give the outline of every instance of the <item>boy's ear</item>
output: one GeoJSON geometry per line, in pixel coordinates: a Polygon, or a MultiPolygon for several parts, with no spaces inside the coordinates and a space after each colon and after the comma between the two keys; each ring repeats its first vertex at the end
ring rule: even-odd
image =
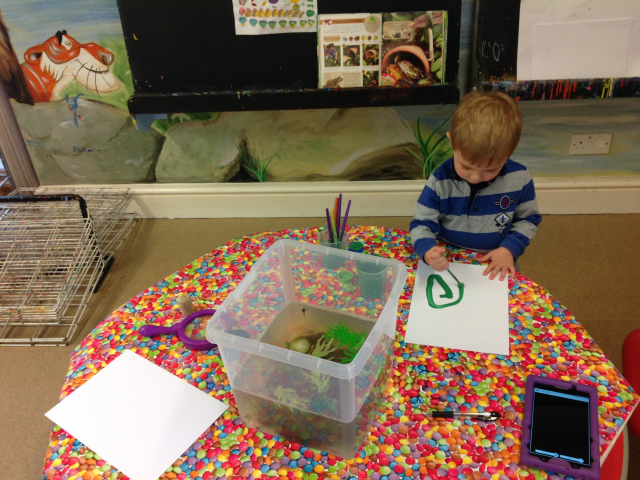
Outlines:
{"type": "Polygon", "coordinates": [[[450,140],[451,140],[451,136],[449,130],[447,133],[446,131],[446,135],[449,139],[450,140]]]}

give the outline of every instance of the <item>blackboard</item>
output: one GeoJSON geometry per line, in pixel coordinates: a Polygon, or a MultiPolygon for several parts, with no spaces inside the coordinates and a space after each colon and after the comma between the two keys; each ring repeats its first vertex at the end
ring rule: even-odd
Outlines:
{"type": "MultiPolygon", "coordinates": [[[[254,92],[318,89],[317,32],[250,36],[235,35],[234,16],[231,0],[117,0],[120,13],[136,96],[154,94],[155,104],[162,103],[162,96],[186,96],[240,92],[254,92]]],[[[318,2],[318,13],[390,12],[397,11],[400,4],[403,11],[448,10],[449,15],[445,82],[457,88],[460,29],[461,0],[404,0],[400,3],[389,0],[323,0],[318,2]]],[[[162,112],[162,106],[153,109],[162,112]]],[[[178,101],[173,99],[172,109],[178,101]]],[[[433,103],[438,103],[435,94],[433,103]]],[[[341,95],[347,95],[346,89],[341,95]]]]}
{"type": "Polygon", "coordinates": [[[474,70],[474,80],[476,84],[486,82],[512,80],[516,79],[520,0],[476,0],[476,34],[474,40],[472,63],[474,70]]]}
{"type": "Polygon", "coordinates": [[[534,81],[517,81],[517,61],[519,30],[520,0],[476,0],[475,24],[471,63],[470,89],[485,91],[502,91],[517,100],[537,100],[640,97],[640,78],[576,79],[565,79],[534,81]]]}

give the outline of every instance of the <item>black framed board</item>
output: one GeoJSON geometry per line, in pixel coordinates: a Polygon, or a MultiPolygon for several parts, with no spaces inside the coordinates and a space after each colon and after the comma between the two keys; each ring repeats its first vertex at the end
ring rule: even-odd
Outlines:
{"type": "MultiPolygon", "coordinates": [[[[251,36],[235,34],[234,14],[231,0],[205,2],[199,0],[117,0],[131,69],[135,92],[128,102],[131,114],[206,111],[315,108],[436,103],[455,103],[459,100],[458,69],[460,34],[461,0],[402,0],[402,11],[448,10],[448,29],[445,85],[403,88],[318,89],[317,32],[251,36]]],[[[389,0],[322,0],[318,5],[318,14],[398,11],[398,4],[389,0]]]]}
{"type": "Polygon", "coordinates": [[[517,81],[517,63],[520,16],[520,0],[475,0],[475,22],[471,61],[471,74],[469,88],[484,91],[501,91],[508,94],[517,100],[536,100],[640,97],[640,78],[569,79],[517,81]]]}

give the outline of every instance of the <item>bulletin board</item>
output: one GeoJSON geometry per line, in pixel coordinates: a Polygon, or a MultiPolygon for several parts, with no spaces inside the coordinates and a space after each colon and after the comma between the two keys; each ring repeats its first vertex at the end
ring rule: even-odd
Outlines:
{"type": "MultiPolygon", "coordinates": [[[[130,113],[155,113],[255,109],[311,108],[432,103],[455,103],[459,100],[458,69],[460,34],[461,0],[402,0],[402,11],[446,10],[448,14],[448,28],[445,85],[396,89],[376,88],[327,90],[318,88],[317,31],[254,36],[236,35],[232,0],[207,1],[195,0],[118,0],[119,8],[135,91],[129,102],[130,113]]],[[[398,11],[398,4],[390,0],[318,0],[317,5],[318,14],[398,11]]]]}
{"type": "MultiPolygon", "coordinates": [[[[470,88],[483,91],[502,91],[519,100],[531,100],[640,97],[640,77],[623,78],[614,78],[554,79],[518,81],[518,51],[520,19],[522,5],[520,0],[476,0],[475,31],[472,49],[470,88]]],[[[597,61],[597,58],[588,59],[588,52],[585,52],[585,61],[597,61]]]]}

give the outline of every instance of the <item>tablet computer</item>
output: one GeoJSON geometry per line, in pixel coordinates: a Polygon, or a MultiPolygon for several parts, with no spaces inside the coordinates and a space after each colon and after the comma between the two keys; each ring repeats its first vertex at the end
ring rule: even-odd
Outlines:
{"type": "Polygon", "coordinates": [[[600,460],[598,434],[597,391],[594,387],[580,384],[531,375],[527,377],[522,442],[521,459],[524,464],[557,473],[588,480],[597,480],[600,476],[600,460]]]}

